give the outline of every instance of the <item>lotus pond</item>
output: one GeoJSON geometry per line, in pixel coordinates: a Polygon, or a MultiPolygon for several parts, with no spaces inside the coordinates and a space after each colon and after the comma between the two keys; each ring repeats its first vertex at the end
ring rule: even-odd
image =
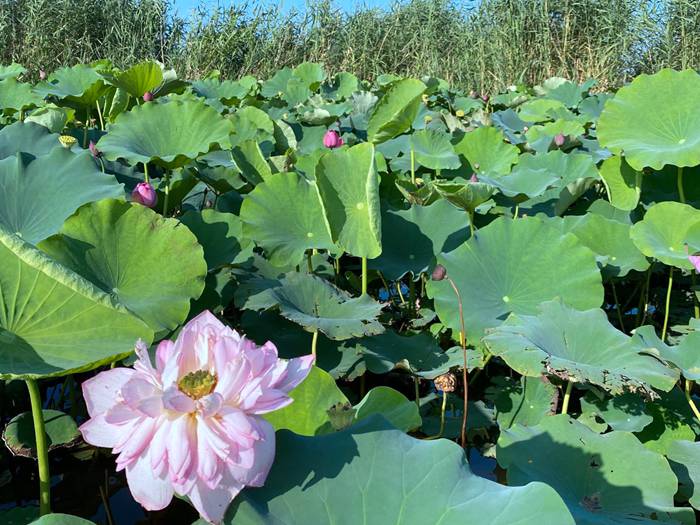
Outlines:
{"type": "Polygon", "coordinates": [[[347,72],[329,76],[319,63],[280,70],[270,79],[221,80],[217,73],[188,82],[154,61],[121,70],[104,61],[43,73],[14,64],[0,68],[0,417],[4,445],[0,454],[0,524],[129,525],[134,523],[269,525],[364,524],[444,525],[695,524],[700,502],[699,414],[696,381],[700,379],[700,183],[700,77],[695,71],[664,70],[637,78],[614,94],[559,78],[490,95],[458,92],[441,79],[382,76],[368,83],[347,72]]]}

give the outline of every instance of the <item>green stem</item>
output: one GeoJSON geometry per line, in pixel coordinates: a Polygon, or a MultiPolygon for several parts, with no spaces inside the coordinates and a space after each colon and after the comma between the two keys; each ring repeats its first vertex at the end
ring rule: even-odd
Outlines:
{"type": "Polygon", "coordinates": [[[518,218],[519,210],[519,204],[520,203],[516,204],[513,217],[514,220],[518,218]]]}
{"type": "Polygon", "coordinates": [[[42,516],[51,513],[50,504],[50,479],[48,453],[48,448],[45,429],[45,423],[43,418],[41,397],[38,385],[34,379],[27,379],[26,382],[29,393],[34,426],[39,477],[39,492],[40,514],[42,516]]]}
{"type": "Polygon", "coordinates": [[[420,410],[420,401],[419,382],[419,377],[414,375],[414,384],[415,398],[415,402],[419,410],[420,410]]]}
{"type": "Polygon", "coordinates": [[[667,291],[665,304],[664,321],[663,323],[661,340],[665,342],[667,332],[669,312],[670,308],[670,302],[673,280],[673,272],[674,268],[670,267],[668,286],[667,291]]]}
{"type": "Polygon", "coordinates": [[[308,252],[307,250],[307,262],[308,272],[309,274],[313,274],[313,269],[312,256],[311,252],[308,252]]]}
{"type": "Polygon", "coordinates": [[[637,327],[642,326],[646,319],[646,314],[648,307],[648,300],[649,288],[652,266],[650,266],[646,272],[646,277],[645,281],[640,297],[636,322],[637,327]]]}
{"type": "Polygon", "coordinates": [[[144,179],[146,183],[150,183],[150,180],[148,172],[148,167],[147,163],[144,162],[143,164],[144,172],[144,179]]]}
{"type": "Polygon", "coordinates": [[[168,172],[166,170],[165,177],[165,196],[163,208],[163,216],[167,218],[169,200],[170,180],[170,176],[168,172]]]}
{"type": "Polygon", "coordinates": [[[362,295],[366,295],[367,293],[367,281],[368,277],[367,272],[367,259],[366,257],[362,257],[362,295]]]}
{"type": "Polygon", "coordinates": [[[432,440],[439,439],[442,435],[444,431],[445,422],[445,418],[447,399],[447,392],[442,390],[442,398],[440,418],[440,424],[439,431],[436,435],[432,436],[426,438],[426,440],[432,440]]]}
{"type": "Polygon", "coordinates": [[[475,229],[473,220],[474,216],[472,212],[468,212],[469,219],[470,233],[472,237],[473,237],[475,233],[475,229]]]}
{"type": "Polygon", "coordinates": [[[678,191],[681,204],[682,203],[686,203],[683,185],[683,167],[678,167],[677,176],[677,181],[678,191]]]}
{"type": "Polygon", "coordinates": [[[96,101],[96,105],[99,119],[100,123],[100,127],[101,131],[104,131],[105,127],[101,109],[99,102],[100,101],[96,101]]]}
{"type": "Polygon", "coordinates": [[[696,319],[700,319],[700,307],[695,289],[696,285],[696,274],[693,269],[691,272],[691,283],[693,296],[694,312],[694,316],[696,319]]]}
{"type": "Polygon", "coordinates": [[[311,354],[315,359],[317,355],[318,330],[315,330],[313,333],[311,348],[311,354]]]}
{"type": "Polygon", "coordinates": [[[569,405],[570,397],[572,389],[573,383],[574,382],[570,381],[567,384],[564,395],[562,406],[561,414],[567,414],[569,405]]]}
{"type": "Polygon", "coordinates": [[[621,331],[625,332],[626,330],[624,324],[621,310],[621,306],[619,301],[615,286],[614,281],[611,281],[611,286],[614,299],[619,323],[621,331]]]}
{"type": "Polygon", "coordinates": [[[411,179],[412,183],[415,187],[416,184],[415,169],[415,152],[412,145],[411,144],[410,155],[410,159],[411,179]]]}
{"type": "Polygon", "coordinates": [[[401,281],[396,281],[396,288],[401,301],[402,306],[406,304],[406,302],[401,290],[401,281]]]}
{"type": "Polygon", "coordinates": [[[688,403],[691,409],[698,420],[700,420],[700,412],[692,398],[692,393],[693,381],[686,379],[685,382],[685,396],[688,403]]]}
{"type": "Polygon", "coordinates": [[[83,147],[85,150],[88,146],[88,130],[90,115],[89,109],[87,109],[86,112],[86,119],[84,124],[83,143],[83,147]]]}

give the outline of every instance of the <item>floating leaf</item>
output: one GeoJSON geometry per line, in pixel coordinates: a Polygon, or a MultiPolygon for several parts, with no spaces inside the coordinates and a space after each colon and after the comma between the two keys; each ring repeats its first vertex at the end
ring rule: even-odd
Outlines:
{"type": "MultiPolygon", "coordinates": [[[[519,314],[535,314],[540,303],[559,297],[568,304],[583,309],[599,307],[603,300],[601,278],[593,252],[581,245],[573,235],[562,235],[544,221],[528,217],[516,219],[500,218],[483,228],[479,229],[473,237],[453,251],[438,257],[438,263],[444,265],[450,278],[454,281],[464,300],[464,315],[468,341],[474,343],[481,339],[485,329],[497,326],[512,312],[519,314]],[[480,301],[471,301],[468,297],[478,297],[480,301]]],[[[434,298],[436,311],[442,322],[457,334],[460,328],[457,299],[448,281],[430,282],[427,286],[428,294],[434,298]]]]}
{"type": "Polygon", "coordinates": [[[302,326],[309,331],[319,330],[331,339],[340,340],[383,333],[384,329],[376,319],[383,307],[367,295],[353,299],[348,293],[313,275],[297,273],[290,273],[280,280],[280,284],[251,297],[245,305],[245,309],[260,310],[278,307],[282,316],[302,326]]]}
{"type": "Polygon", "coordinates": [[[639,392],[650,398],[657,396],[652,387],[667,391],[672,390],[679,376],[655,358],[646,354],[645,348],[610,324],[605,313],[599,309],[579,311],[564,305],[560,300],[540,303],[538,315],[513,314],[500,326],[494,329],[484,338],[484,342],[492,353],[504,359],[511,368],[526,376],[538,376],[544,373],[549,373],[572,382],[594,384],[614,394],[620,394],[626,391],[639,392]]]}
{"type": "Polygon", "coordinates": [[[123,308],[114,306],[110,297],[82,278],[59,265],[42,253],[0,227],[0,379],[19,379],[61,376],[91,369],[127,356],[131,353],[137,339],[152,340],[153,333],[146,325],[123,308]]]}
{"type": "Polygon", "coordinates": [[[305,251],[310,248],[331,249],[334,245],[331,239],[316,185],[294,172],[277,174],[258,186],[244,198],[240,214],[243,225],[243,232],[245,236],[252,239],[267,252],[271,262],[276,266],[295,265],[302,261],[305,251]]]}
{"type": "Polygon", "coordinates": [[[421,81],[413,79],[396,80],[375,105],[368,122],[367,131],[368,140],[377,144],[393,138],[409,130],[417,114],[421,101],[421,96],[427,87],[421,81]]]}
{"type": "Polygon", "coordinates": [[[287,431],[278,432],[276,461],[263,488],[244,491],[229,509],[223,523],[241,525],[335,523],[382,525],[390,522],[402,525],[423,525],[438,522],[444,525],[472,525],[485,523],[496,525],[555,523],[559,525],[573,525],[573,520],[562,501],[550,487],[537,483],[521,487],[506,487],[472,474],[459,446],[447,440],[423,441],[412,438],[377,417],[365,420],[345,431],[317,437],[297,436],[287,431]],[[469,510],[478,508],[478,514],[469,510]]]}
{"type": "Polygon", "coordinates": [[[126,159],[130,164],[155,162],[169,169],[181,167],[192,160],[216,147],[230,147],[229,136],[231,129],[231,123],[220,115],[217,111],[201,102],[187,101],[172,101],[165,103],[149,103],[141,105],[119,115],[107,134],[102,137],[96,146],[108,160],[126,159]]]}
{"type": "Polygon", "coordinates": [[[546,483],[555,489],[564,500],[578,525],[658,523],[693,524],[695,520],[691,509],[673,507],[673,499],[678,482],[664,457],[644,448],[631,433],[617,432],[600,435],[565,415],[546,417],[535,427],[516,426],[501,433],[498,443],[497,457],[500,465],[507,469],[508,484],[517,486],[534,481],[546,483]],[[566,467],[566,475],[562,475],[562,466],[566,467]]]}
{"type": "Polygon", "coordinates": [[[0,160],[0,224],[26,241],[35,244],[58,231],[67,217],[84,204],[104,198],[123,196],[123,187],[111,176],[101,173],[87,152],[76,154],[64,148],[55,148],[47,155],[34,159],[30,155],[20,154],[0,160]],[[70,186],[70,191],[66,191],[66,186],[70,186]]]}
{"type": "MultiPolygon", "coordinates": [[[[16,455],[36,458],[36,443],[32,412],[24,412],[9,420],[3,432],[3,439],[8,448],[16,455]]],[[[66,448],[74,445],[81,439],[77,424],[69,415],[57,410],[43,409],[42,414],[44,421],[48,447],[49,451],[59,448],[66,448]]]]}
{"type": "Polygon", "coordinates": [[[663,69],[653,75],[641,74],[629,84],[621,88],[612,99],[608,100],[597,124],[597,133],[600,144],[618,155],[624,153],[627,162],[639,172],[646,166],[657,170],[668,164],[681,167],[700,165],[700,77],[695,70],[676,71],[669,69],[663,69]],[[660,99],[665,103],[659,104],[660,99]]]}
{"type": "Polygon", "coordinates": [[[401,393],[391,388],[384,386],[379,386],[371,389],[363,399],[355,406],[354,419],[358,421],[376,414],[381,415],[394,427],[400,430],[407,431],[413,430],[420,427],[422,422],[418,407],[414,401],[410,401],[401,393]]]}
{"type": "Polygon", "coordinates": [[[559,398],[558,390],[545,376],[537,377],[522,376],[518,381],[508,377],[498,376],[493,379],[493,385],[487,393],[493,397],[496,410],[496,420],[501,429],[508,429],[515,425],[533,426],[538,424],[545,417],[556,413],[559,398]]]}
{"type": "Polygon", "coordinates": [[[381,253],[381,225],[379,195],[379,178],[375,167],[374,148],[371,144],[360,144],[351,148],[328,152],[319,161],[316,167],[316,179],[333,240],[345,251],[353,255],[370,259],[378,257],[381,253]]]}
{"type": "Polygon", "coordinates": [[[40,243],[39,247],[55,260],[87,279],[144,320],[155,332],[174,329],[187,318],[191,299],[196,299],[202,292],[207,269],[202,249],[194,235],[175,219],[164,218],[147,207],[115,200],[103,200],[84,207],[66,221],[60,233],[40,243]]]}

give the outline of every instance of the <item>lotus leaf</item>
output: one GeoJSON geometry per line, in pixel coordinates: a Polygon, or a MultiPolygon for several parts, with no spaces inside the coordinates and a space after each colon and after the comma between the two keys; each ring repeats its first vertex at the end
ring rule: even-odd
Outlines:
{"type": "Polygon", "coordinates": [[[695,491],[695,486],[700,485],[700,444],[692,441],[680,440],[676,440],[670,446],[667,454],[669,462],[679,478],[680,491],[686,493],[691,505],[696,509],[700,508],[700,491],[695,491]]]}
{"type": "Polygon", "coordinates": [[[134,65],[125,71],[116,74],[112,82],[116,86],[127,92],[131,96],[135,98],[140,98],[147,92],[153,92],[163,81],[163,71],[161,65],[153,61],[146,61],[134,65]]]}
{"type": "Polygon", "coordinates": [[[57,70],[50,75],[47,82],[40,83],[35,87],[35,91],[44,96],[53,96],[70,104],[84,109],[94,107],[95,103],[104,93],[106,86],[103,78],[96,69],[87,65],[79,64],[72,67],[65,67],[57,70]]]}
{"type": "Polygon", "coordinates": [[[194,234],[204,250],[204,257],[210,270],[228,264],[244,260],[252,254],[249,248],[251,244],[249,239],[244,238],[242,231],[242,222],[239,217],[231,213],[224,213],[214,210],[206,209],[201,212],[190,211],[180,219],[194,234]]]}
{"type": "MultiPolygon", "coordinates": [[[[11,419],[3,431],[3,440],[14,455],[36,458],[36,442],[33,421],[31,412],[23,412],[11,419]]],[[[80,435],[77,424],[69,415],[57,410],[43,409],[42,416],[44,421],[49,451],[60,448],[70,447],[80,441],[80,435]]]]}
{"type": "Polygon", "coordinates": [[[420,165],[434,170],[453,169],[459,168],[461,164],[459,159],[449,139],[449,136],[443,132],[427,129],[418,131],[411,135],[411,146],[414,152],[416,162],[420,165]]]}
{"type": "Polygon", "coordinates": [[[496,420],[501,429],[509,429],[515,425],[532,426],[536,425],[544,418],[556,413],[559,397],[558,389],[544,376],[538,377],[530,377],[524,376],[518,381],[508,377],[499,376],[493,379],[493,385],[488,393],[493,397],[496,410],[496,420]]]}
{"type": "Polygon", "coordinates": [[[462,139],[455,145],[455,151],[466,158],[472,171],[478,174],[484,174],[494,176],[505,175],[511,171],[511,166],[517,163],[519,152],[517,147],[505,142],[503,134],[497,129],[492,127],[480,127],[464,135],[462,139]]]}
{"type": "Polygon", "coordinates": [[[609,200],[612,205],[618,209],[630,211],[636,208],[640,198],[642,183],[642,173],[633,169],[627,162],[624,157],[614,156],[604,161],[598,170],[605,185],[609,200]]]}
{"type": "Polygon", "coordinates": [[[393,138],[409,130],[412,123],[418,112],[421,101],[421,96],[426,88],[424,83],[415,79],[404,79],[394,82],[374,107],[367,125],[367,136],[369,141],[377,144],[393,138]]]}
{"type": "Polygon", "coordinates": [[[4,159],[8,157],[14,157],[16,153],[23,152],[36,157],[46,155],[52,150],[60,146],[57,134],[50,133],[44,126],[31,122],[21,122],[19,121],[0,129],[0,159],[4,159]]]}
{"type": "Polygon", "coordinates": [[[43,98],[33,92],[31,85],[19,82],[13,78],[9,78],[5,80],[0,80],[0,108],[10,113],[14,113],[16,111],[20,111],[33,106],[38,106],[42,104],[43,98]]]}
{"type": "Polygon", "coordinates": [[[591,415],[601,419],[614,430],[620,431],[637,432],[642,430],[653,421],[653,417],[646,412],[644,399],[634,394],[628,393],[611,397],[599,397],[593,390],[580,400],[582,413],[591,415]]]}
{"type": "Polygon", "coordinates": [[[31,525],[94,525],[93,521],[86,520],[82,518],[70,515],[58,513],[52,513],[41,517],[35,521],[31,522],[31,525]]]}

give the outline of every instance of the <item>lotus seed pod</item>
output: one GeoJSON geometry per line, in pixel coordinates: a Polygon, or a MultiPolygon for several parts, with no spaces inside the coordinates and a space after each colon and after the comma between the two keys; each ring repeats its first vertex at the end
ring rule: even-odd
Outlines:
{"type": "Polygon", "coordinates": [[[75,137],[68,135],[63,135],[59,136],[59,141],[62,146],[67,149],[70,149],[77,144],[77,140],[75,137]]]}
{"type": "Polygon", "coordinates": [[[465,112],[462,110],[457,110],[456,113],[455,113],[458,118],[461,118],[465,116],[465,112]]]}
{"type": "Polygon", "coordinates": [[[435,378],[434,383],[436,389],[445,392],[454,392],[456,386],[456,382],[454,374],[449,373],[445,373],[435,378]]]}

